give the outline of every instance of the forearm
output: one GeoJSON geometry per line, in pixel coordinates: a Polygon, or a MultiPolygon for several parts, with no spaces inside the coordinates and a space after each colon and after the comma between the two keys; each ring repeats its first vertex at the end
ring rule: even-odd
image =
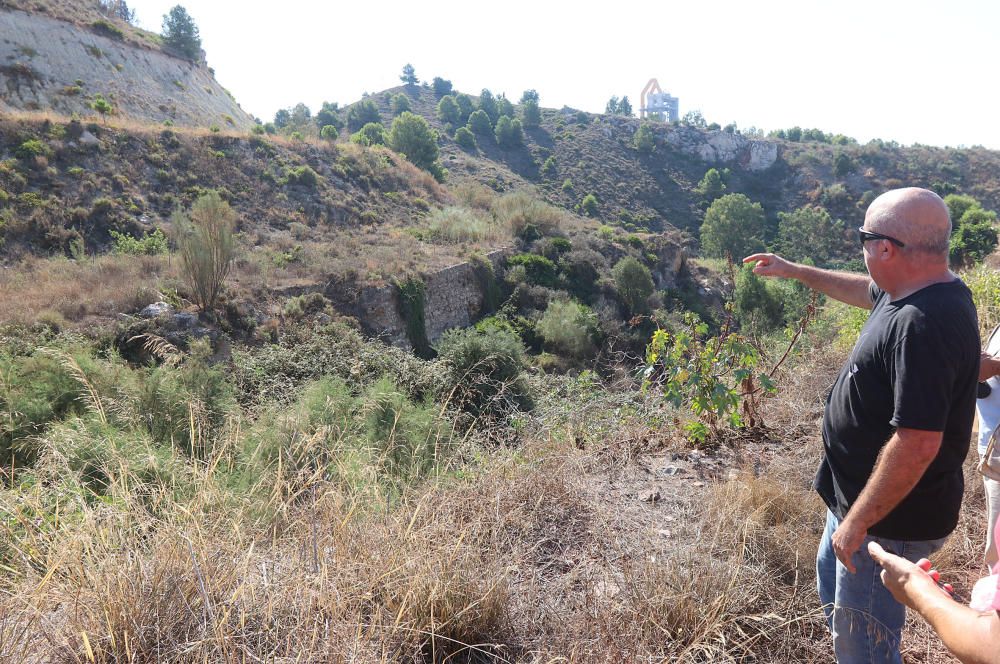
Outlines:
{"type": "Polygon", "coordinates": [[[871,280],[869,276],[855,273],[828,270],[800,264],[794,264],[792,277],[798,280],[807,286],[839,301],[862,308],[871,309],[872,303],[869,294],[869,287],[871,280]]]}
{"type": "Polygon", "coordinates": [[[1000,621],[996,612],[981,613],[955,601],[939,592],[932,592],[909,598],[911,606],[927,620],[949,650],[964,664],[1000,664],[1000,621]]]}
{"type": "Polygon", "coordinates": [[[903,441],[900,430],[896,432],[885,446],[867,483],[846,517],[866,530],[883,519],[907,496],[920,479],[936,455],[940,446],[941,434],[932,432],[915,432],[908,430],[902,434],[909,439],[903,441]]]}

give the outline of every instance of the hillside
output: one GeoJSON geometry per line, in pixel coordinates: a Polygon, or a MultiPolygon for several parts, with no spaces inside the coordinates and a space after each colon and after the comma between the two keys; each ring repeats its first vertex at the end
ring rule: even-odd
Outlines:
{"type": "Polygon", "coordinates": [[[773,232],[779,214],[807,204],[822,204],[850,227],[860,226],[868,200],[885,190],[905,185],[931,188],[943,194],[959,192],[974,196],[990,209],[1000,209],[1000,153],[980,148],[959,149],[922,146],[905,147],[879,140],[863,145],[789,141],[776,138],[750,138],[734,133],[680,125],[652,124],[655,147],[649,155],[640,153],[632,143],[640,124],[639,119],[544,108],[544,90],[542,94],[542,122],[538,129],[525,131],[525,146],[519,149],[501,149],[494,141],[481,137],[476,152],[468,153],[451,140],[436,112],[437,97],[431,89],[421,86],[402,86],[369,96],[377,104],[387,127],[392,116],[390,99],[401,92],[409,97],[413,111],[425,117],[441,134],[442,160],[454,179],[487,182],[500,189],[535,184],[550,202],[572,209],[590,192],[599,201],[598,216],[606,223],[630,229],[660,229],[672,226],[697,235],[705,200],[695,189],[708,168],[729,169],[728,191],[743,193],[762,204],[773,232]],[[849,171],[837,173],[833,160],[840,154],[848,156],[849,171]],[[553,160],[553,169],[543,169],[550,156],[553,160]]]}
{"type": "Polygon", "coordinates": [[[139,30],[125,23],[103,15],[89,2],[53,2],[43,3],[0,3],[0,112],[31,111],[51,111],[62,115],[97,116],[90,104],[99,96],[111,103],[114,115],[147,123],[167,122],[196,127],[215,127],[246,130],[253,124],[250,117],[215,79],[212,71],[203,63],[195,63],[173,55],[161,47],[159,36],[139,30]]]}

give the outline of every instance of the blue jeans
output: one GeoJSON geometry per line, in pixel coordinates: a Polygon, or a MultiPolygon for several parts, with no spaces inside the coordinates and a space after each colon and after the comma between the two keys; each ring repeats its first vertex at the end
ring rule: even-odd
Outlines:
{"type": "Polygon", "coordinates": [[[941,548],[945,539],[922,541],[905,541],[876,537],[867,537],[852,558],[857,571],[852,575],[836,557],[830,539],[841,521],[828,509],[826,526],[817,555],[817,579],[818,591],[833,639],[835,656],[839,664],[872,663],[885,663],[900,664],[901,658],[899,649],[902,629],[905,621],[905,607],[897,602],[880,581],[881,567],[875,563],[867,553],[867,546],[870,541],[876,541],[886,550],[914,562],[929,556],[941,548]]]}

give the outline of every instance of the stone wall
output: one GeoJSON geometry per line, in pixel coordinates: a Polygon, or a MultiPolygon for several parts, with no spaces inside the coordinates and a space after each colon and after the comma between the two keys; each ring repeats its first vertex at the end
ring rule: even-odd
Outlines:
{"type": "MultiPolygon", "coordinates": [[[[423,277],[425,285],[425,326],[428,339],[432,344],[448,329],[470,326],[478,320],[483,306],[483,292],[474,267],[469,263],[461,263],[423,277]]],[[[412,348],[406,333],[406,323],[400,314],[396,286],[389,285],[378,288],[367,288],[362,290],[352,311],[347,312],[358,319],[366,333],[376,336],[393,345],[408,349],[412,348]]],[[[498,280],[502,278],[504,261],[510,253],[510,249],[502,249],[487,254],[498,280]]],[[[343,299],[331,295],[330,300],[343,299]]]]}
{"type": "Polygon", "coordinates": [[[158,123],[168,119],[180,125],[248,130],[253,124],[251,119],[217,82],[205,66],[174,57],[157,50],[141,48],[44,15],[0,9],[0,110],[50,110],[66,115],[77,113],[84,118],[96,115],[89,105],[95,95],[100,94],[111,101],[117,113],[122,116],[158,123]]]}

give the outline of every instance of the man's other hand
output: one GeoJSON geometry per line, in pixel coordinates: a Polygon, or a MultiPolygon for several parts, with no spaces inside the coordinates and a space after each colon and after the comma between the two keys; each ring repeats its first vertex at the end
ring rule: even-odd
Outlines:
{"type": "Polygon", "coordinates": [[[867,529],[859,528],[849,518],[845,518],[840,524],[831,537],[832,546],[836,556],[849,572],[856,573],[856,568],[852,561],[852,557],[859,549],[867,534],[867,529]]]}
{"type": "Polygon", "coordinates": [[[992,377],[1000,374],[1000,358],[997,358],[983,351],[981,355],[979,377],[979,382],[982,382],[992,377]]]}
{"type": "Polygon", "coordinates": [[[769,253],[756,253],[744,258],[743,263],[756,263],[753,269],[754,273],[762,276],[775,277],[794,278],[795,264],[788,261],[775,254],[769,253]]]}

